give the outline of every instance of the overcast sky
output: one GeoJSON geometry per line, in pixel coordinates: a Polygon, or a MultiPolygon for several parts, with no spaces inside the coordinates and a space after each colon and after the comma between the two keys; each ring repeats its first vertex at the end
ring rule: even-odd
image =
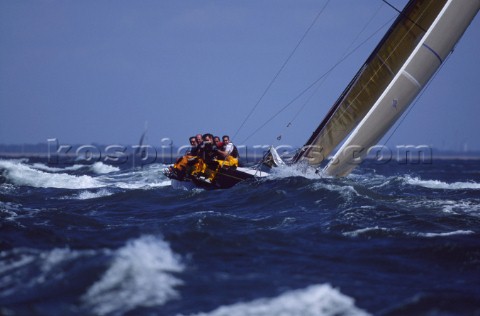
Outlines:
{"type": "MultiPolygon", "coordinates": [[[[321,0],[182,1],[172,0],[111,1],[35,0],[14,1],[0,0],[0,143],[7,144],[46,142],[50,138],[57,138],[61,144],[136,144],[148,121],[147,144],[158,146],[162,138],[171,138],[176,145],[184,145],[189,135],[208,132],[234,135],[326,2],[321,0]]],[[[334,0],[329,3],[279,76],[234,139],[237,144],[279,144],[277,137],[282,134],[281,143],[300,147],[305,142],[392,23],[398,13],[380,0],[334,0]],[[332,71],[315,91],[300,98],[253,135],[255,131],[319,77],[323,75],[344,56],[369,38],[365,43],[332,71]]],[[[477,16],[444,66],[389,140],[388,145],[407,144],[419,145],[426,144],[441,149],[462,150],[466,148],[480,151],[480,62],[480,20],[477,16]]],[[[392,5],[403,8],[407,1],[391,0],[392,5]]]]}

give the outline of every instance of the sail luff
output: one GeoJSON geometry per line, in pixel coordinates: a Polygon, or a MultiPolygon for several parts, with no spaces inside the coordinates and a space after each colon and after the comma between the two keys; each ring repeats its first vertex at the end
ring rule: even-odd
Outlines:
{"type": "Polygon", "coordinates": [[[411,0],[405,7],[401,14],[392,25],[389,30],[360,69],[307,142],[293,159],[294,163],[305,160],[312,165],[318,165],[347,137],[373,106],[378,98],[394,77],[417,44],[419,38],[423,36],[447,0],[411,0]]]}
{"type": "Polygon", "coordinates": [[[362,160],[367,154],[369,148],[377,143],[407,108],[431,78],[453,48],[475,16],[480,7],[480,0],[449,0],[445,5],[426,33],[395,77],[371,109],[358,125],[336,154],[324,169],[326,174],[334,176],[344,176],[350,173],[362,160]]]}

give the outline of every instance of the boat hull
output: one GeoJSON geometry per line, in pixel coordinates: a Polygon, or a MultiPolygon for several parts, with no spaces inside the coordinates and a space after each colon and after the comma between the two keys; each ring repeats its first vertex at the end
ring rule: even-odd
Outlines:
{"type": "Polygon", "coordinates": [[[195,188],[199,188],[208,190],[219,189],[227,189],[232,187],[241,182],[251,180],[255,180],[268,175],[264,172],[260,173],[256,170],[248,168],[239,168],[237,169],[220,169],[216,175],[214,181],[210,181],[207,179],[201,177],[197,178],[195,177],[180,179],[175,178],[173,175],[166,174],[166,176],[170,178],[172,182],[172,188],[177,189],[190,190],[195,188]]]}

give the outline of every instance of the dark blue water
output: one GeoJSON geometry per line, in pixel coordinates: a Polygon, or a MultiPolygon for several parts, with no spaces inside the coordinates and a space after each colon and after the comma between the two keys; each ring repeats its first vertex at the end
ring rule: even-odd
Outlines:
{"type": "Polygon", "coordinates": [[[102,164],[60,167],[27,160],[0,160],[0,315],[367,315],[480,315],[480,160],[435,161],[431,164],[383,165],[365,163],[344,179],[323,178],[310,172],[305,175],[293,169],[281,170],[269,179],[239,184],[228,191],[174,190],[162,173],[163,165],[150,165],[143,168],[122,170],[102,164]]]}

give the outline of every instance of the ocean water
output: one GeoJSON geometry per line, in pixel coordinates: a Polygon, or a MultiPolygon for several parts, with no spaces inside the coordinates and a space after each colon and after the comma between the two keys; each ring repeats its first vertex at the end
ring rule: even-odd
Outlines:
{"type": "Polygon", "coordinates": [[[98,163],[87,165],[51,166],[40,160],[4,159],[0,161],[0,315],[332,315],[480,315],[480,160],[435,160],[432,164],[378,165],[367,161],[345,179],[336,179],[288,168],[278,170],[270,178],[242,183],[228,190],[174,190],[162,173],[164,165],[155,164],[133,169],[125,169],[98,163]]]}

